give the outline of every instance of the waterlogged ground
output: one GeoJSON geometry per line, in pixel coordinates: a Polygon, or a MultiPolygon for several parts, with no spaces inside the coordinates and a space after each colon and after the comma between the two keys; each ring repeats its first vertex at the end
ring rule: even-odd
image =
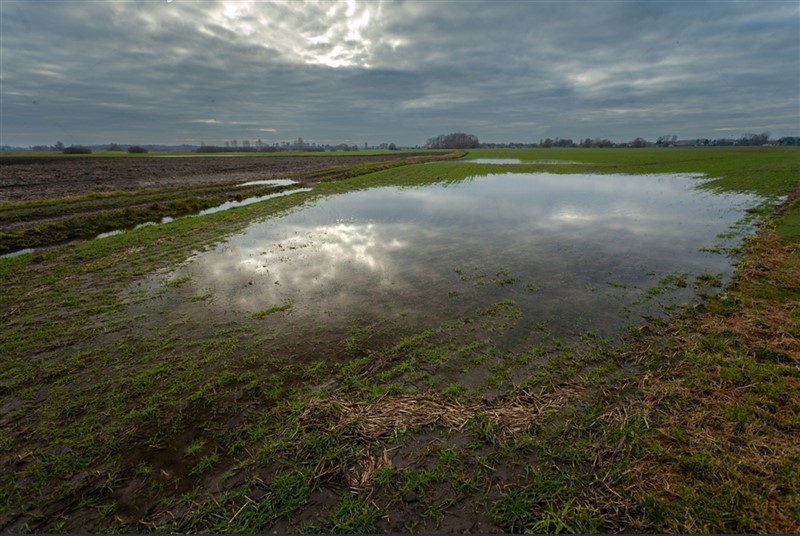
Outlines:
{"type": "MultiPolygon", "coordinates": [[[[0,501],[0,528],[12,532],[352,533],[467,532],[797,533],[799,529],[800,340],[798,243],[800,152],[775,148],[687,150],[473,151],[467,157],[502,161],[374,165],[328,170],[307,191],[115,235],[0,259],[0,501]],[[782,196],[790,197],[752,239],[742,243],[757,218],[769,216],[782,196]],[[572,164],[550,166],[551,157],[572,164]]],[[[63,205],[9,207],[19,218],[46,216],[63,205]]],[[[204,193],[189,191],[147,192],[149,202],[204,193]]],[[[92,210],[108,200],[78,199],[92,210]]]]}
{"type": "Polygon", "coordinates": [[[705,293],[727,281],[734,267],[724,248],[736,243],[733,237],[723,238],[758,200],[749,195],[716,195],[696,188],[701,181],[689,175],[557,175],[542,173],[479,176],[459,182],[411,188],[379,188],[326,198],[283,217],[252,224],[246,231],[195,257],[168,277],[185,282],[180,290],[187,295],[205,296],[194,314],[201,316],[260,315],[281,311],[277,321],[291,326],[292,338],[315,342],[379,320],[393,324],[393,332],[408,332],[466,317],[474,311],[500,303],[512,306],[521,317],[510,331],[495,341],[500,352],[520,350],[549,337],[569,341],[587,332],[610,338],[627,326],[642,324],[642,315],[659,315],[675,304],[696,301],[697,290],[705,293]]]}

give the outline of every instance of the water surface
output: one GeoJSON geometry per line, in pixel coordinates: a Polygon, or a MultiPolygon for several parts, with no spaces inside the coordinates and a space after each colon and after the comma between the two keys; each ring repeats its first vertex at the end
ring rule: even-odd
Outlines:
{"type": "Polygon", "coordinates": [[[496,164],[500,165],[505,164],[550,164],[554,165],[561,164],[586,164],[586,162],[581,162],[566,160],[526,160],[506,158],[477,158],[479,159],[453,160],[452,162],[487,164],[496,164]]]}
{"type": "Polygon", "coordinates": [[[252,224],[243,234],[191,259],[179,272],[192,275],[192,286],[214,292],[211,307],[220,312],[252,313],[290,302],[293,332],[345,332],[354,322],[387,319],[410,330],[475,315],[475,311],[502,300],[511,300],[522,313],[515,336],[508,340],[509,347],[522,342],[535,327],[545,325],[549,332],[563,337],[589,330],[611,336],[624,326],[641,322],[641,315],[659,313],[665,300],[695,300],[693,286],[697,274],[719,274],[724,280],[733,271],[730,257],[702,250],[721,246],[720,238],[758,199],[752,196],[715,194],[695,188],[701,181],[688,175],[561,175],[541,173],[488,175],[456,183],[413,188],[380,188],[329,197],[282,217],[252,224]],[[681,274],[688,284],[650,300],[647,295],[669,274],[681,274]]]}

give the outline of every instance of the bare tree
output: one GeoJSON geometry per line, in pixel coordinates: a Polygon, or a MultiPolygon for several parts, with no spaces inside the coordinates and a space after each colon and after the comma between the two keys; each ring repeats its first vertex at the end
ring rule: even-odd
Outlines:
{"type": "Polygon", "coordinates": [[[656,142],[656,146],[667,147],[674,145],[677,140],[677,136],[673,135],[664,135],[659,137],[656,142]]]}
{"type": "Polygon", "coordinates": [[[477,137],[471,134],[461,133],[452,133],[447,135],[441,135],[427,140],[426,147],[434,149],[462,149],[477,148],[480,143],[477,137]]]}
{"type": "Polygon", "coordinates": [[[750,133],[745,134],[737,141],[737,145],[741,145],[758,146],[768,143],[769,137],[769,132],[764,132],[760,134],[750,133]]]}

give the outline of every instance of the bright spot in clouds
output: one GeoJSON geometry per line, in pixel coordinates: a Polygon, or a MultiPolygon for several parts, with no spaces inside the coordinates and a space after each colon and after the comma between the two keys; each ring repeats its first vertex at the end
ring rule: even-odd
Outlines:
{"type": "Polygon", "coordinates": [[[372,19],[372,12],[380,12],[380,4],[376,2],[357,2],[353,0],[327,3],[292,1],[281,1],[268,3],[247,0],[223,2],[211,17],[222,28],[279,52],[286,61],[333,67],[369,67],[370,45],[372,41],[364,34],[372,19]]]}
{"type": "Polygon", "coordinates": [[[800,4],[795,0],[725,2],[518,0],[427,1],[285,0],[48,1],[0,0],[1,61],[0,145],[127,143],[132,144],[220,144],[227,140],[293,141],[299,137],[319,143],[415,146],[440,133],[468,132],[487,142],[536,142],[544,138],[607,138],[619,142],[674,134],[680,139],[731,137],[768,131],[775,138],[800,135],[800,23],[800,4]]]}

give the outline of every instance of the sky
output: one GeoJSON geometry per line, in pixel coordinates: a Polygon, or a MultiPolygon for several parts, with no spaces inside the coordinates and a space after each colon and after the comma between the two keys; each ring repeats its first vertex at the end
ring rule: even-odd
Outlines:
{"type": "Polygon", "coordinates": [[[544,138],[606,138],[617,141],[673,135],[683,138],[737,138],[747,133],[770,132],[773,138],[800,134],[800,2],[795,0],[727,1],[524,1],[415,0],[371,1],[1,0],[0,5],[0,145],[23,146],[42,144],[222,144],[227,140],[273,143],[301,138],[312,143],[424,145],[428,138],[452,132],[474,133],[482,142],[536,142],[544,138]]]}

